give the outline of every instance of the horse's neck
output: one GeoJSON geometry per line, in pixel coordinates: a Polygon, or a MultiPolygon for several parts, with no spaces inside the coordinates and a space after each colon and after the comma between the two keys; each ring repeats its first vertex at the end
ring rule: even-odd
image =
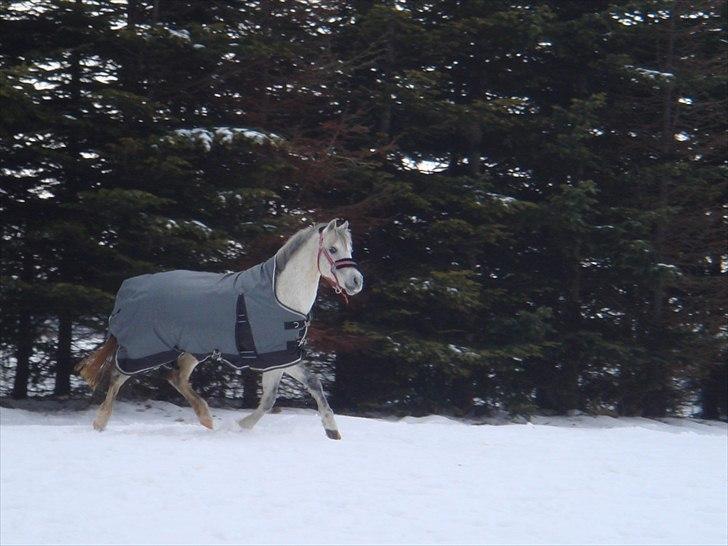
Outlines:
{"type": "Polygon", "coordinates": [[[290,308],[303,314],[308,314],[315,301],[319,284],[320,277],[317,266],[317,238],[313,237],[291,256],[283,271],[277,273],[276,286],[276,296],[281,303],[290,308]]]}

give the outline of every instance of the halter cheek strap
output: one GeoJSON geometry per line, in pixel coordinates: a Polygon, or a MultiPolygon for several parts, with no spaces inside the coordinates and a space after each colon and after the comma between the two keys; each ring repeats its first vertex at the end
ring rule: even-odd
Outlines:
{"type": "Polygon", "coordinates": [[[345,303],[348,304],[348,298],[346,293],[341,286],[335,271],[338,269],[343,269],[349,267],[357,267],[356,262],[351,258],[343,258],[335,261],[323,244],[324,234],[322,229],[319,238],[319,245],[317,257],[317,265],[319,273],[327,282],[332,288],[336,294],[340,295],[345,303]],[[323,254],[329,263],[331,278],[324,275],[320,268],[320,257],[323,254]]]}

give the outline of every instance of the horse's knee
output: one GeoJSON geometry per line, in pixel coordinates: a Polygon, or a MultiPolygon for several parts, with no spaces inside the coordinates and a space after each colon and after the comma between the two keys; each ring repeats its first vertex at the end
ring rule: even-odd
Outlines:
{"type": "Polygon", "coordinates": [[[323,393],[323,386],[319,378],[315,374],[307,373],[304,378],[304,386],[310,391],[318,393],[323,393]]]}

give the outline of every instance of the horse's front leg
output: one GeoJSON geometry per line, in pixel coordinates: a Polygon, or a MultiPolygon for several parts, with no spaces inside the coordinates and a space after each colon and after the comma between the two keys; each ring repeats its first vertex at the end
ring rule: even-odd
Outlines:
{"type": "Polygon", "coordinates": [[[251,414],[238,421],[240,426],[247,429],[252,429],[264,414],[271,410],[275,402],[280,381],[283,374],[283,370],[273,370],[262,374],[262,387],[263,391],[259,405],[251,414]]]}
{"type": "Polygon", "coordinates": [[[327,436],[332,439],[341,439],[334,417],[334,415],[326,399],[321,382],[317,376],[309,371],[301,364],[297,364],[287,368],[284,371],[300,382],[305,386],[317,403],[318,411],[321,418],[327,436]]]}

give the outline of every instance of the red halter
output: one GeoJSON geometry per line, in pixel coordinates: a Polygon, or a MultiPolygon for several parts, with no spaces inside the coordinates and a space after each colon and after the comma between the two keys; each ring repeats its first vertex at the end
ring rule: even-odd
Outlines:
{"type": "Polygon", "coordinates": [[[348,267],[357,267],[356,262],[351,258],[345,258],[337,260],[334,260],[328,251],[324,246],[323,242],[324,236],[324,231],[321,229],[319,240],[319,245],[317,257],[317,265],[319,273],[323,279],[325,279],[334,291],[337,294],[341,296],[345,304],[348,304],[348,298],[346,292],[341,286],[335,271],[338,269],[342,269],[348,267]],[[323,253],[330,265],[330,272],[332,279],[323,274],[320,268],[320,258],[323,253]]]}

